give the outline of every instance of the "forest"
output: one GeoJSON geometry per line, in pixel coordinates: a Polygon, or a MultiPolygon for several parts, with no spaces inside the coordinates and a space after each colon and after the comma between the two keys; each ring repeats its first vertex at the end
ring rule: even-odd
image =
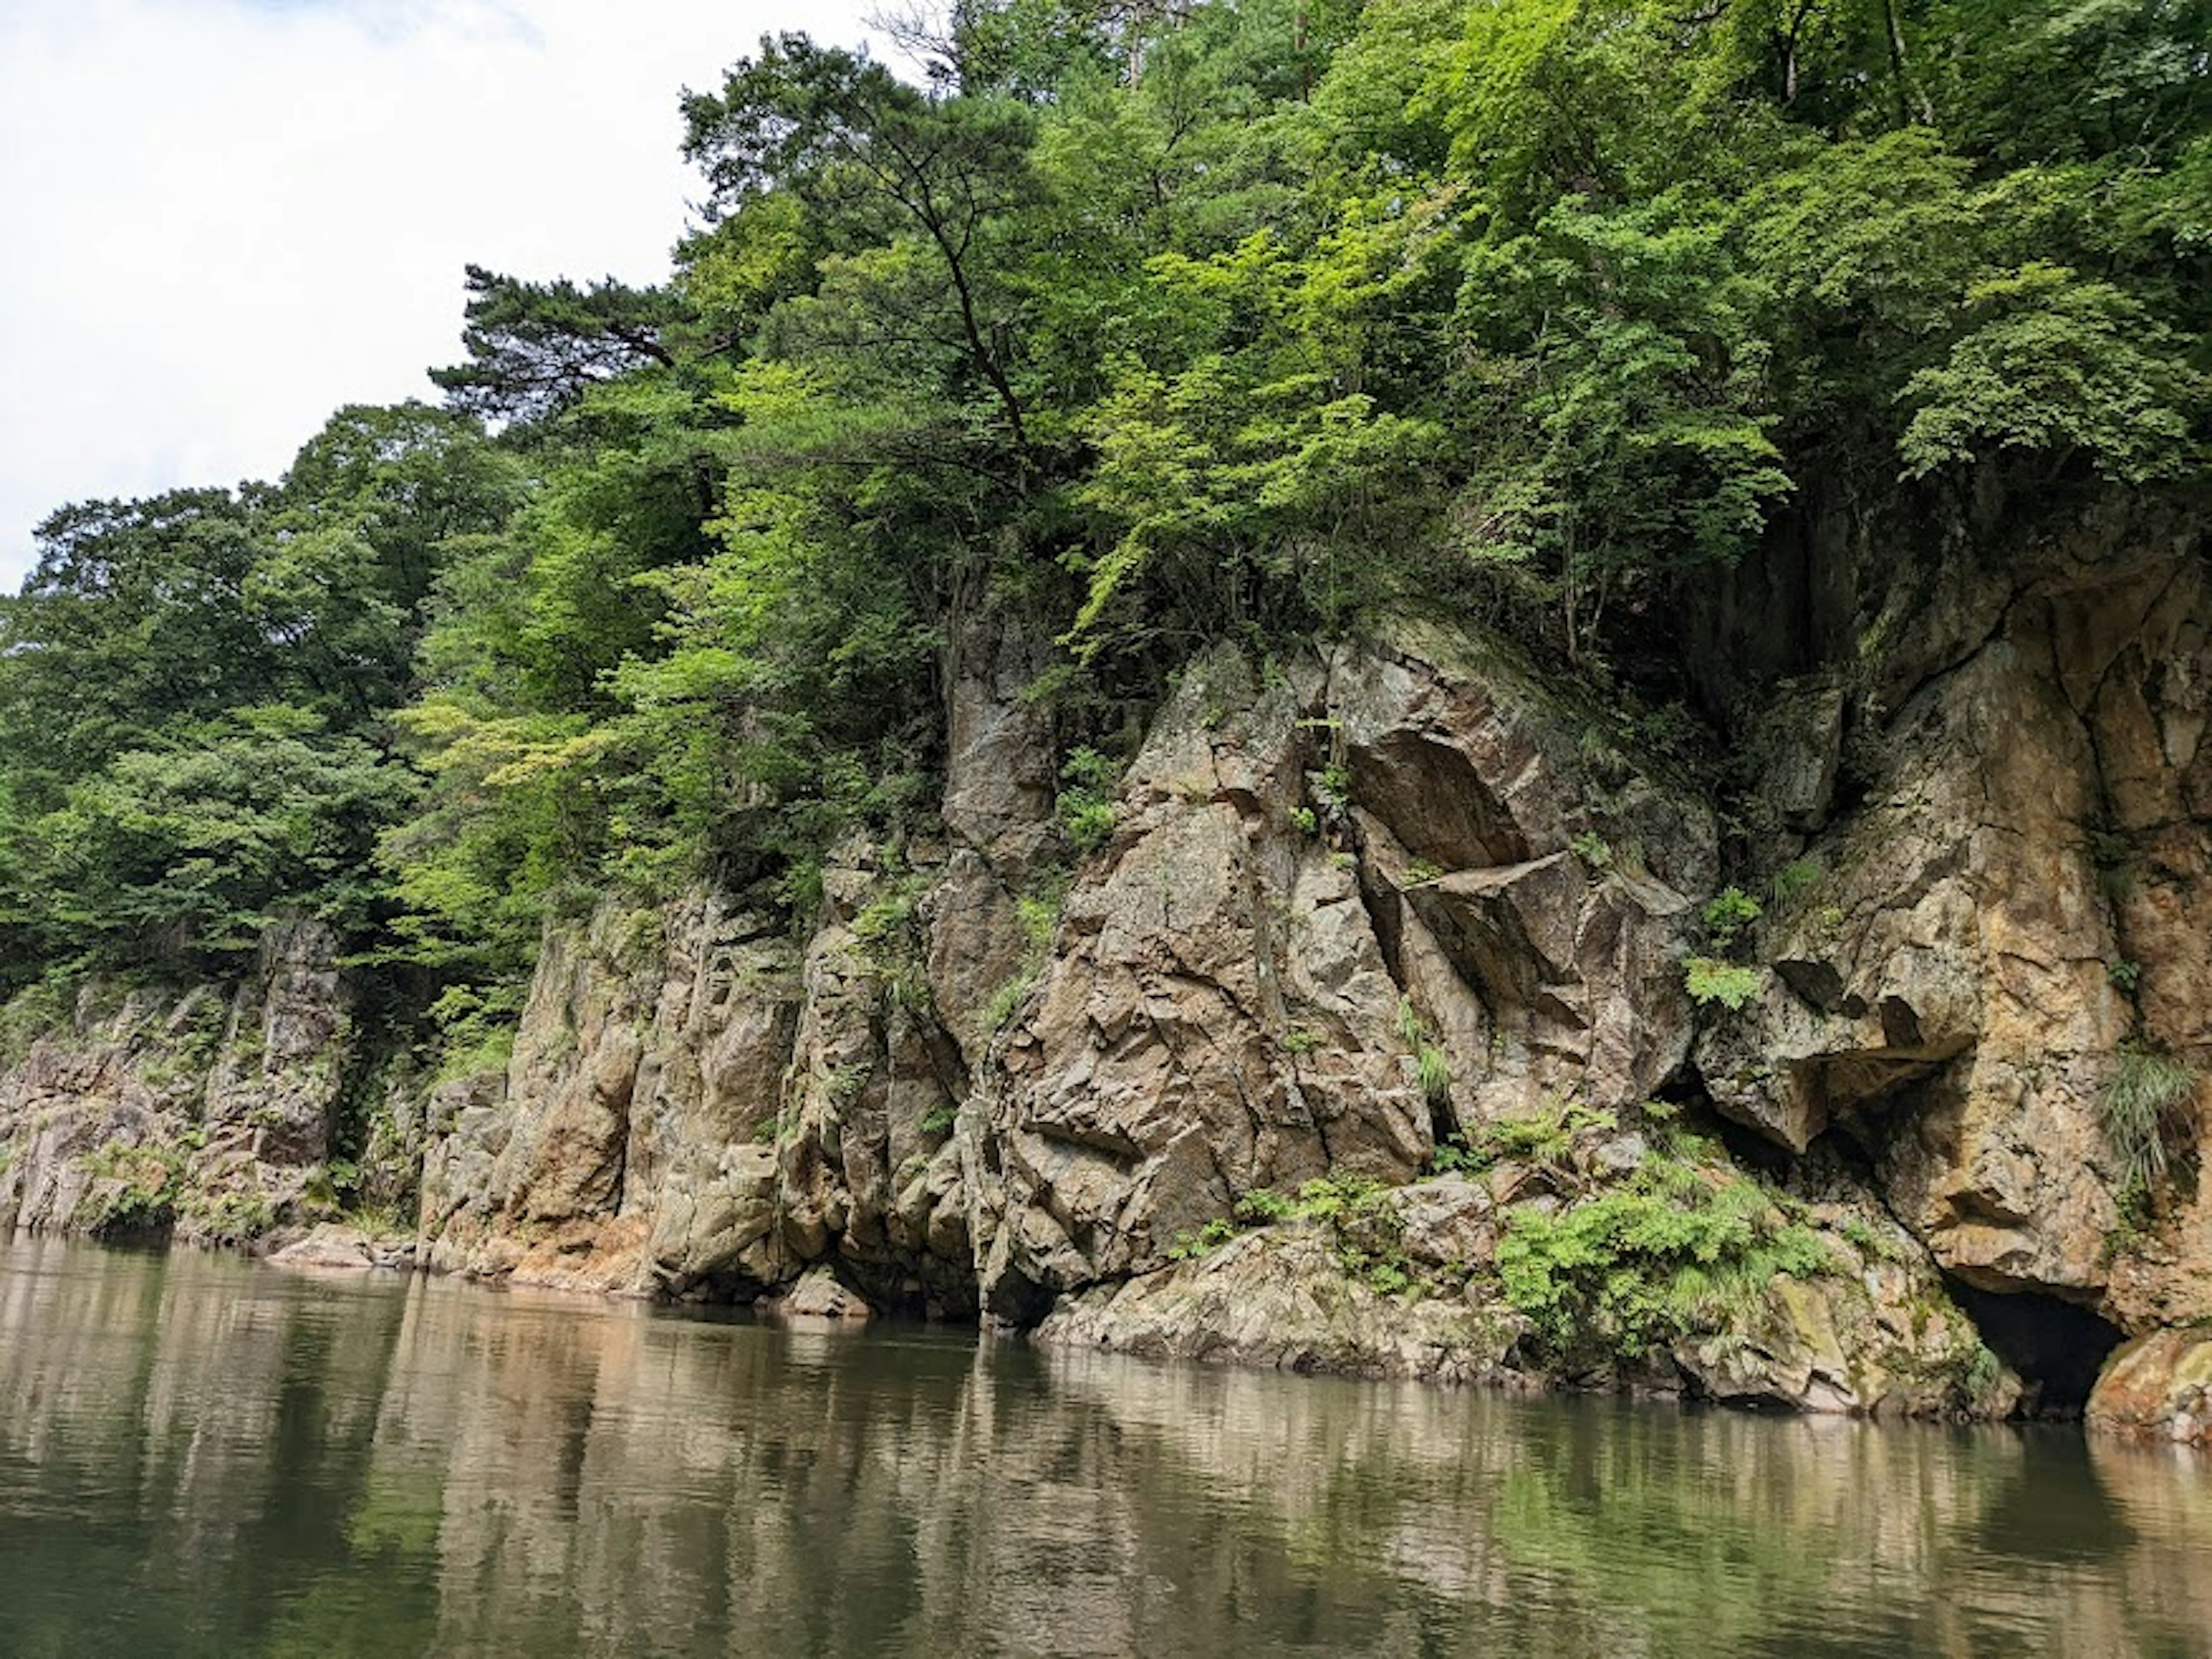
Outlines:
{"type": "Polygon", "coordinates": [[[1062,736],[1068,838],[1176,669],[1219,640],[1267,653],[1424,609],[1492,629],[1603,696],[1660,712],[1685,744],[1720,741],[1669,654],[1699,582],[1826,502],[1881,500],[1932,514],[1996,467],[2042,491],[2185,489],[2205,459],[2212,308],[2212,0],[960,0],[946,19],[905,21],[898,64],[783,33],[680,94],[702,202],[664,288],[471,268],[462,362],[431,373],[443,401],[338,410],[280,479],[61,507],[40,526],[36,570],[0,611],[0,993],[56,997],[86,975],[218,977],[243,964],[273,919],[312,914],[457,1048],[482,1042],[517,1011],[543,924],[616,889],[649,901],[703,882],[809,921],[830,850],[860,836],[891,866],[935,810],[950,653],[978,624],[1051,641],[1053,665],[1024,693],[1062,736]]]}

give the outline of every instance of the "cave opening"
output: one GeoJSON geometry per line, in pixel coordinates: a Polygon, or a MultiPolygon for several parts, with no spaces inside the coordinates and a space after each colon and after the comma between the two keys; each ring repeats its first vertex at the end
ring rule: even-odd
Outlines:
{"type": "Polygon", "coordinates": [[[2025,1388],[2019,1414],[2031,1417],[2071,1418],[2081,1416],[2106,1358],[2125,1337],[2121,1330],[2087,1307],[2039,1291],[1996,1292],[1946,1275],[1950,1293],[1973,1322],[1988,1347],[2020,1376],[2025,1388]]]}

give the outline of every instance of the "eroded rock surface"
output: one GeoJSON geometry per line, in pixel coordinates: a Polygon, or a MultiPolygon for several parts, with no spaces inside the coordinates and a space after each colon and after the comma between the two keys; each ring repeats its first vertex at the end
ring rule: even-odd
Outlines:
{"type": "Polygon", "coordinates": [[[2089,1402],[2087,1415],[2092,1425],[2124,1434],[2212,1447],[2212,1329],[2161,1329],[2124,1346],[2110,1360],[2089,1402]]]}
{"type": "Polygon", "coordinates": [[[205,985],[176,992],[142,989],[113,998],[99,984],[84,988],[66,1025],[40,1036],[0,1079],[0,1227],[161,1234],[216,1243],[247,1240],[294,1213],[327,1158],[333,1121],[355,1042],[350,991],[337,968],[337,942],[319,924],[300,921],[273,929],[236,989],[227,996],[205,985]]]}
{"type": "MultiPolygon", "coordinates": [[[[2106,1101],[2130,1050],[2153,1051],[2201,1074],[2208,1055],[2206,930],[2184,922],[2185,896],[2212,877],[2205,774],[2197,753],[2212,611],[2199,558],[2158,526],[2121,526],[2093,561],[2074,543],[2044,550],[2039,567],[1895,626],[1930,636],[1883,659],[1926,662],[1925,673],[1863,710],[1863,800],[1811,838],[1759,939],[1770,970],[1758,1004],[1744,1018],[1713,1022],[1699,1042],[1698,1066],[1719,1108],[1796,1152],[1835,1127],[1870,1151],[1887,1199],[1949,1272],[1985,1291],[2046,1291],[2093,1304],[2128,1329],[2212,1313],[2212,1230],[2187,1188],[2131,1191],[2133,1162],[2108,1125],[2106,1101]],[[1941,629],[1967,635],[1942,658],[1929,642],[1941,629]]],[[[2202,1088],[2168,1115],[2167,1152],[2202,1140],[2202,1088]]]]}
{"type": "MultiPolygon", "coordinates": [[[[1423,623],[1263,663],[1224,647],[1192,663],[1135,748],[1103,846],[1079,853],[1055,817],[1062,734],[1024,696],[1051,653],[977,618],[949,652],[940,816],[906,844],[836,848],[807,929],[708,894],[550,926],[507,1063],[488,1074],[427,1079],[388,1054],[371,1070],[333,942],[304,924],[280,930],[237,991],[87,1001],[0,1079],[0,1222],[57,1229],[120,1224],[149,1189],[185,1237],[238,1237],[308,1216],[341,1101],[381,1100],[362,1153],[365,1201],[410,1208],[420,1164],[420,1255],[437,1267],[624,1293],[776,1299],[793,1311],[921,1310],[1037,1327],[1043,1340],[1293,1367],[1500,1382],[1553,1377],[1816,1411],[1992,1413],[2039,1394],[1985,1348],[1965,1306],[1980,1295],[2051,1297],[2131,1335],[2212,1318],[2212,1210],[2196,1182],[2212,1041],[2212,933],[2196,916],[2212,876],[2212,595],[2193,526],[2106,504],[2037,546],[1923,565],[1873,543],[1832,545],[1791,651],[1747,651],[1729,722],[1742,788],[1654,744],[1656,727],[1490,643],[1423,623]],[[1716,1111],[1744,1130],[1709,1178],[1757,1169],[1821,1254],[1640,1354],[1577,1357],[1539,1342],[1505,1285],[1514,1230],[1637,1187],[1685,1114],[1711,1133],[1716,1111]],[[1239,1209],[1257,1193],[1285,1203],[1318,1180],[1389,1193],[1383,1266],[1304,1221],[1239,1209]],[[2111,1110],[2116,1079],[2151,1061],[2165,1068],[2155,1133],[2126,1143],[2111,1110]],[[1756,988],[1740,1012],[1690,995],[1691,959],[1718,956],[1756,988]],[[1765,913],[1723,939],[1706,910],[1729,882],[1749,889],[1765,913]]],[[[2114,1361],[2111,1396],[2148,1421],[2197,1420],[2178,1346],[2114,1361]]]]}

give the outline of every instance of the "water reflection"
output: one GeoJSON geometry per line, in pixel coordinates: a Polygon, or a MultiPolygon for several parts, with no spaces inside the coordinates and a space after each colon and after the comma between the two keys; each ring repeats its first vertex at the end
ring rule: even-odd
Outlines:
{"type": "Polygon", "coordinates": [[[437,1281],[295,1278],[224,1257],[127,1255],[38,1242],[0,1248],[0,1655],[524,1656],[549,1659],[666,1655],[1856,1655],[2021,1653],[2212,1655],[2212,1470],[2203,1462],[2046,1431],[1948,1431],[1703,1414],[1182,1368],[987,1345],[918,1330],[796,1333],[437,1281]]]}

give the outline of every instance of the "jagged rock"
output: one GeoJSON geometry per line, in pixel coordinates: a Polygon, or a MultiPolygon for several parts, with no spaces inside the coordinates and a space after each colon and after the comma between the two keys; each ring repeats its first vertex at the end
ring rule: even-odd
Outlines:
{"type": "Polygon", "coordinates": [[[1620,1105],[1645,1097],[1682,1064],[1691,1030],[1679,963],[1693,896],[1711,890],[1717,862],[1711,811],[1618,749],[1607,749],[1612,807],[1594,820],[1585,720],[1509,660],[1433,628],[1401,624],[1385,641],[1293,664],[1264,685],[1231,653],[1194,666],[1129,769],[1108,856],[1068,896],[1054,957],[994,1060],[968,1164],[986,1300],[1006,1318],[1032,1317],[1047,1295],[1158,1266],[1168,1248],[1259,1186],[1287,1190],[1329,1168],[1401,1181],[1425,1161],[1438,1127],[1525,1109],[1565,1096],[1620,1105]]]}
{"type": "MultiPolygon", "coordinates": [[[[1107,846],[1075,860],[1055,822],[1053,729],[1021,696],[1052,658],[983,611],[953,631],[941,822],[899,849],[836,848],[811,936],[706,896],[550,927],[509,1063],[496,1074],[433,1081],[365,1048],[333,940],[288,923],[234,993],[91,998],[0,1078],[0,1224],[70,1228],[126,1213],[143,1188],[185,1235],[228,1239],[302,1218],[340,1098],[378,1102],[360,1159],[373,1200],[404,1203],[420,1158],[420,1254],[434,1267],[636,1294],[824,1298],[1043,1324],[1046,1339],[1361,1371],[1507,1379],[1528,1368],[1494,1279],[1500,1237],[1633,1178],[1666,1138],[1639,1102],[1711,1103],[1776,1144],[1790,1182],[1827,1182],[1814,1208],[1836,1261],[1629,1364],[1613,1355],[1589,1379],[1817,1410],[1996,1413],[2022,1396],[1960,1308],[1983,1292],[2047,1291],[2134,1333],[2212,1318],[2212,1199],[2191,1184],[2206,1091],[2180,1088],[2160,1128],[2168,1175],[2134,1191],[2103,1105],[2123,1054],[2154,1052],[2201,1076],[2212,1060],[2212,934],[2195,915],[2212,878],[2212,602],[2194,526],[2112,506],[2039,548],[1917,563],[1869,534],[1821,544],[1834,568],[1743,576],[1805,603],[1789,638],[1751,641],[1704,705],[1736,709],[1736,759],[1754,784],[1735,823],[1775,876],[1760,925],[1726,944],[1705,937],[1721,864],[1709,786],[1650,751],[1645,726],[1494,647],[1424,623],[1260,667],[1224,649],[1191,665],[1127,771],[1107,846]],[[1364,1276],[1309,1229],[1273,1227],[1191,1260],[1188,1244],[1261,1188],[1287,1196],[1322,1176],[1388,1182],[1394,1271],[1364,1276]],[[1480,1179],[1419,1179],[1439,1147],[1513,1118],[1566,1126],[1570,1153],[1497,1164],[1480,1179]],[[1692,1006],[1685,959],[1719,951],[1755,973],[1757,994],[1740,1013],[1692,1006]],[[1400,1265],[1425,1294],[1384,1294],[1400,1265]]],[[[1723,648],[1707,639],[1686,665],[1696,681],[1723,648]]]]}
{"type": "MultiPolygon", "coordinates": [[[[1298,1220],[1246,1233],[1166,1267],[1062,1297],[1035,1331],[1046,1346],[1098,1346],[1141,1354],[1366,1376],[1542,1385],[1547,1374],[1523,1352],[1527,1323],[1505,1300],[1497,1275],[1496,1249],[1504,1221],[1486,1185],[1448,1176],[1395,1188],[1379,1199],[1380,1236],[1395,1240],[1395,1266],[1347,1252],[1327,1224],[1298,1220]],[[1378,1265],[1412,1290],[1379,1288],[1372,1275],[1378,1265]]],[[[1779,1279],[1762,1292],[1709,1315],[1704,1328],[1674,1343],[1656,1367],[1615,1358],[1580,1376],[1580,1381],[1823,1413],[1923,1416],[2004,1415],[2021,1397],[2021,1382],[1986,1352],[1969,1318],[1946,1296],[1931,1266],[1896,1228],[1875,1223],[1861,1197],[1816,1206],[1831,1265],[1808,1279],[1779,1279]]]]}
{"type": "Polygon", "coordinates": [[[331,1123],[355,1043],[350,993],[337,968],[337,942],[320,923],[298,920],[271,929],[249,969],[227,997],[205,986],[169,993],[142,988],[114,1000],[97,983],[83,988],[68,1027],[43,1034],[0,1079],[0,1224],[44,1231],[152,1230],[198,1241],[236,1242],[252,1237],[298,1211],[311,1179],[327,1158],[331,1123]]]}
{"type": "Polygon", "coordinates": [[[1799,831],[1816,831],[1827,821],[1836,793],[1843,750],[1848,689],[1837,676],[1820,675],[1778,684],[1754,715],[1748,748],[1760,781],[1757,798],[1763,811],[1783,827],[1799,831]]]}
{"type": "Polygon", "coordinates": [[[2212,1447],[2212,1330],[2201,1328],[2160,1330],[2125,1344],[2111,1357],[2087,1407],[2091,1425],[2122,1433],[2212,1447]]]}
{"type": "Polygon", "coordinates": [[[1053,847],[1056,778],[1049,718],[1025,701],[1023,693],[1051,665],[1051,653],[1043,642],[999,619],[979,619],[962,632],[946,703],[946,781],[939,813],[955,840],[973,851],[1003,879],[1018,883],[1053,847]]]}
{"type": "Polygon", "coordinates": [[[1692,1028],[1680,965],[1696,907],[1717,883],[1717,829],[1710,809],[1660,766],[1637,759],[1635,740],[1596,710],[1576,708],[1499,653],[1433,627],[1405,627],[1382,645],[1341,650],[1332,662],[1328,695],[1382,948],[1416,1006],[1432,1022],[1453,1065],[1455,1111],[1468,1120],[1526,1114],[1549,1100],[1574,1097],[1607,1108],[1648,1098],[1684,1063],[1692,1028]]]}
{"type": "Polygon", "coordinates": [[[1157,1266],[1179,1236],[1226,1212],[1243,1191],[1291,1187],[1335,1167],[1402,1180],[1428,1157],[1431,1127],[1397,1027],[1397,998],[1351,872],[1325,844],[1291,828],[1305,759],[1299,722],[1319,688],[1310,663],[1290,683],[1255,690],[1236,659],[1219,654],[1192,672],[1128,771],[1114,846],[1066,898],[1053,960],[999,1048],[964,1146],[986,1304],[1017,1320],[1036,1310],[1037,1297],[1157,1266]]]}
{"type": "Polygon", "coordinates": [[[1761,944],[1777,974],[1745,1016],[1717,1018],[1698,1045],[1698,1071],[1720,1109],[1796,1152],[1838,1124],[1875,1152],[1889,1200],[1948,1270],[1986,1291],[2046,1290],[2095,1299],[2129,1328],[2212,1313],[2212,1227],[2195,1204],[2179,1203],[2134,1257],[2113,1264],[2123,1165],[2103,1127],[2101,1101],[2124,1044],[2142,1039],[2200,1064],[2210,1037],[2197,988],[2212,971],[2203,927],[2186,926],[2179,895],[2212,875],[2197,752],[2211,605],[2199,565],[2139,526],[2121,525],[2046,555],[1993,597],[1925,605],[1887,656],[1929,663],[1873,744],[1868,799],[1810,850],[1803,880],[1768,918],[1761,944]],[[1979,629],[1942,653],[1933,643],[1944,629],[1979,629]]]}
{"type": "Polygon", "coordinates": [[[434,1095],[426,1114],[434,1130],[425,1170],[422,1227],[427,1258],[437,1268],[512,1276],[520,1281],[629,1291],[682,1291],[703,1279],[773,1284],[787,1265],[775,1242],[773,1158],[781,1080],[798,1014],[799,977],[787,945],[764,920],[694,896],[658,913],[605,905],[586,929],[550,929],[504,1077],[467,1079],[434,1095]]]}

